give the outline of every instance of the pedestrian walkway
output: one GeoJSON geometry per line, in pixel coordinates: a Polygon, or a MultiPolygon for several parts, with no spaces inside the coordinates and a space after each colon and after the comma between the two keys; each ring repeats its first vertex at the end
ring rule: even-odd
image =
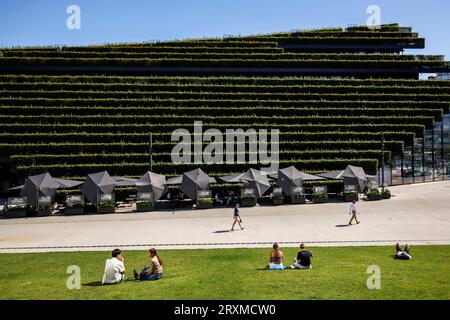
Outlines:
{"type": "Polygon", "coordinates": [[[143,249],[152,246],[160,248],[197,248],[266,247],[275,241],[284,247],[295,246],[302,242],[312,245],[391,245],[396,242],[419,244],[450,244],[450,181],[392,187],[393,198],[389,200],[369,202],[361,201],[358,204],[360,224],[349,226],[348,203],[337,203],[241,208],[240,214],[245,224],[245,230],[229,232],[233,216],[233,208],[226,208],[203,210],[117,214],[74,216],[59,216],[19,219],[0,219],[0,252],[76,251],[81,250],[109,250],[115,247],[143,249]]]}

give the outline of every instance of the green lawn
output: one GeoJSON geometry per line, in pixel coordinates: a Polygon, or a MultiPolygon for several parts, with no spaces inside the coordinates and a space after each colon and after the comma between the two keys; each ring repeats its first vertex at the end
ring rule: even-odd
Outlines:
{"type": "MultiPolygon", "coordinates": [[[[413,261],[397,261],[392,258],[393,247],[316,247],[310,249],[315,256],[312,270],[260,271],[266,264],[267,249],[160,250],[159,254],[164,260],[164,279],[156,282],[128,282],[117,285],[99,286],[103,271],[105,259],[110,256],[110,252],[39,253],[17,254],[0,254],[0,299],[450,299],[450,246],[412,246],[413,261]],[[66,286],[67,275],[66,270],[69,265],[78,265],[81,269],[81,281],[82,285],[80,290],[69,290],[66,286]],[[368,265],[378,265],[381,269],[381,290],[369,290],[366,285],[369,276],[366,272],[368,265]]],[[[133,268],[138,268],[147,262],[147,251],[123,251],[129,276],[133,268]]],[[[284,248],[286,262],[291,263],[296,254],[296,248],[284,248]]]]}

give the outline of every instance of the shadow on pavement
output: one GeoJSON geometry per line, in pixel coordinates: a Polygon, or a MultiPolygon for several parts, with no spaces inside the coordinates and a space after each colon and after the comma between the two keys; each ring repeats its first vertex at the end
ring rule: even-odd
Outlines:
{"type": "Polygon", "coordinates": [[[227,233],[231,231],[229,230],[219,230],[217,231],[212,232],[214,233],[227,233]]]}
{"type": "Polygon", "coordinates": [[[346,224],[343,224],[339,225],[334,226],[338,228],[346,227],[350,227],[352,225],[346,224]]]}

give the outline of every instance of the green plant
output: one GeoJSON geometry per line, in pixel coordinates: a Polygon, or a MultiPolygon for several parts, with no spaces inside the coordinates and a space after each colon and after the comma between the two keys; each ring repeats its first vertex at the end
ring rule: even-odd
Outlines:
{"type": "Polygon", "coordinates": [[[285,195],[281,194],[277,193],[279,194],[274,194],[272,198],[274,200],[284,200],[284,196],[285,195]]]}
{"type": "Polygon", "coordinates": [[[313,198],[317,199],[321,199],[328,198],[328,194],[325,192],[316,192],[313,194],[313,198]]]}
{"type": "Polygon", "coordinates": [[[22,206],[7,206],[5,209],[5,211],[10,212],[14,212],[25,211],[26,209],[26,207],[22,206]]]}
{"type": "Polygon", "coordinates": [[[376,197],[381,196],[381,193],[379,189],[377,188],[373,188],[371,189],[366,192],[366,196],[371,197],[376,197]]]}
{"type": "Polygon", "coordinates": [[[390,190],[386,188],[382,188],[381,193],[382,198],[385,199],[389,199],[391,198],[391,194],[390,190]]]}
{"type": "Polygon", "coordinates": [[[52,204],[50,203],[39,203],[38,208],[39,211],[51,211],[52,209],[52,204]]]}
{"type": "Polygon", "coordinates": [[[115,203],[111,202],[99,202],[98,204],[98,208],[112,209],[115,208],[115,203]]]}
{"type": "Polygon", "coordinates": [[[208,197],[202,197],[197,199],[197,203],[200,205],[208,206],[212,206],[213,202],[213,199],[208,197]]]}
{"type": "Polygon", "coordinates": [[[80,209],[84,208],[84,205],[81,203],[67,203],[66,205],[66,209],[80,209]]]}
{"type": "Polygon", "coordinates": [[[136,205],[137,209],[144,208],[153,208],[154,204],[154,202],[152,201],[139,201],[135,203],[137,204],[136,205]]]}

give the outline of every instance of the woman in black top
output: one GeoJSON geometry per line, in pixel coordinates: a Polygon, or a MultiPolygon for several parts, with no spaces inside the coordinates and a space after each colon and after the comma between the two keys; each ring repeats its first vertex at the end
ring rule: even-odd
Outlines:
{"type": "Polygon", "coordinates": [[[240,204],[236,203],[234,209],[234,215],[233,217],[234,221],[232,226],[231,231],[234,231],[234,227],[236,223],[238,223],[242,231],[243,229],[244,231],[244,227],[240,224],[242,223],[242,219],[240,218],[239,211],[239,205],[240,204]]]}

